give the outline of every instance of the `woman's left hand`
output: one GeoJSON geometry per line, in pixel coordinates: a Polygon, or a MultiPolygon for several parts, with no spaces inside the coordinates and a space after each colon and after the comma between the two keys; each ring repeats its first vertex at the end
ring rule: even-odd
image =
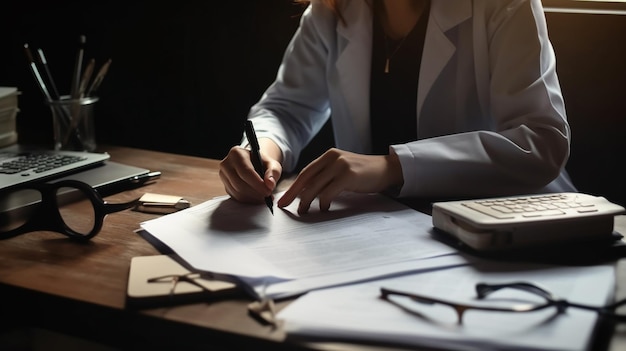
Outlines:
{"type": "Polygon", "coordinates": [[[304,168],[297,177],[293,183],[277,203],[279,207],[286,207],[294,201],[297,197],[301,197],[298,209],[299,214],[307,213],[313,200],[318,197],[320,210],[327,211],[333,199],[337,197],[342,191],[349,191],[363,193],[380,192],[394,186],[400,186],[403,182],[402,172],[399,160],[395,154],[387,155],[363,155],[332,148],[304,168]]]}

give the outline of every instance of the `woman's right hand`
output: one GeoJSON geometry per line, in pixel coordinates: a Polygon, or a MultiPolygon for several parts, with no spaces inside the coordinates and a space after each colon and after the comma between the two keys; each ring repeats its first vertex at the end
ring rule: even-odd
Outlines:
{"type": "Polygon", "coordinates": [[[219,175],[227,193],[236,200],[247,203],[263,203],[265,197],[271,196],[282,174],[282,166],[279,160],[281,153],[279,147],[269,139],[259,138],[261,159],[266,169],[263,179],[258,175],[253,166],[251,159],[251,151],[240,146],[235,146],[231,148],[227,156],[220,162],[219,169],[219,175]]]}

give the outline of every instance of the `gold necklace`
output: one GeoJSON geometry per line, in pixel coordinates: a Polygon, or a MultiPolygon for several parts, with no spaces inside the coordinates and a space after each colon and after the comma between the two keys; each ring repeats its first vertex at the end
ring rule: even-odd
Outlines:
{"type": "MultiPolygon", "coordinates": [[[[383,29],[385,44],[385,50],[386,58],[384,70],[386,74],[390,72],[390,62],[391,60],[402,46],[404,42],[413,30],[412,28],[400,41],[396,47],[391,54],[389,54],[388,43],[388,37],[384,29],[383,29]]],[[[424,14],[424,8],[428,2],[426,1],[420,1],[415,5],[419,6],[416,21],[413,26],[416,26],[419,22],[424,14]]],[[[384,5],[382,5],[382,1],[378,4],[384,8],[384,5]]],[[[384,23],[384,19],[382,19],[380,23],[384,23]]]]}
{"type": "Polygon", "coordinates": [[[386,74],[390,72],[390,62],[391,60],[398,51],[408,36],[408,34],[402,38],[391,54],[389,54],[388,43],[388,38],[386,34],[384,36],[385,44],[385,48],[386,60],[384,69],[384,73],[386,73],[386,74]]]}

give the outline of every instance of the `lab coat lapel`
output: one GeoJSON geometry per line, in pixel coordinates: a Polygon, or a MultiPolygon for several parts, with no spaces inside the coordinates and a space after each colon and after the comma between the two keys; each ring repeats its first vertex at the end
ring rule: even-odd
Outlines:
{"type": "Polygon", "coordinates": [[[372,14],[370,6],[364,6],[357,1],[348,2],[348,4],[343,13],[349,26],[338,24],[338,42],[339,52],[336,64],[336,69],[339,75],[341,95],[345,98],[345,106],[352,117],[352,135],[345,135],[346,138],[354,139],[349,142],[356,149],[363,151],[369,149],[369,145],[363,145],[363,141],[370,141],[370,125],[369,121],[370,115],[369,106],[370,76],[372,40],[372,14]]]}
{"type": "Polygon", "coordinates": [[[418,119],[419,119],[423,105],[435,82],[450,59],[454,55],[456,48],[446,35],[446,32],[458,25],[465,20],[471,17],[472,13],[472,1],[464,0],[433,0],[431,4],[431,8],[428,25],[425,38],[418,89],[417,105],[418,119]]]}
{"type": "MultiPolygon", "coordinates": [[[[372,14],[370,6],[363,6],[357,1],[350,1],[343,13],[349,26],[338,24],[338,46],[339,52],[336,64],[339,80],[341,94],[345,99],[345,104],[351,116],[354,124],[351,129],[354,134],[343,136],[354,140],[347,143],[356,146],[358,140],[370,140],[370,125],[369,96],[371,68],[372,30],[372,14]]],[[[433,0],[426,34],[421,68],[417,101],[418,120],[424,102],[437,78],[457,49],[447,37],[444,33],[472,16],[472,1],[464,0],[433,0]]],[[[368,150],[370,145],[361,145],[353,150],[368,150]]]]}

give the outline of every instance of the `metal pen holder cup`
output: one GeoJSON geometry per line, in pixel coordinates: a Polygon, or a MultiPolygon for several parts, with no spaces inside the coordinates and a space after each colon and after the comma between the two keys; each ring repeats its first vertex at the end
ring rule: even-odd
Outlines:
{"type": "Polygon", "coordinates": [[[93,152],[96,148],[94,116],[94,105],[100,99],[97,97],[88,97],[77,99],[72,99],[68,96],[63,96],[58,100],[46,101],[52,110],[54,139],[54,149],[59,150],[84,151],[93,152]]]}

